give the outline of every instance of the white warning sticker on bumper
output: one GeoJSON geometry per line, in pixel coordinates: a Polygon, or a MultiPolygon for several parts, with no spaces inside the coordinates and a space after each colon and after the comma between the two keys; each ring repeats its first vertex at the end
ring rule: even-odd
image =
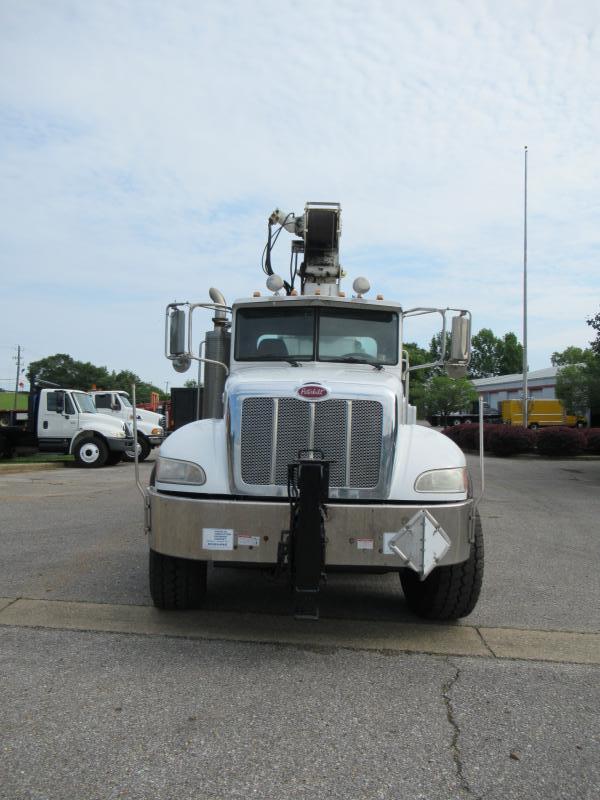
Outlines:
{"type": "Polygon", "coordinates": [[[369,550],[374,550],[374,540],[370,538],[356,538],[356,544],[358,549],[369,550]]]}
{"type": "Polygon", "coordinates": [[[234,533],[233,529],[225,529],[203,528],[202,535],[202,545],[204,549],[211,550],[233,550],[234,546],[234,533]]]}
{"type": "Polygon", "coordinates": [[[258,547],[260,544],[260,536],[255,536],[242,534],[238,534],[237,538],[237,542],[238,546],[247,547],[258,547]]]}

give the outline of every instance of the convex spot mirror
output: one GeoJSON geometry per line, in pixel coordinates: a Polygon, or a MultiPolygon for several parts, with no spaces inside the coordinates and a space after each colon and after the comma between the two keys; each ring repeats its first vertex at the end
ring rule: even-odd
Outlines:
{"type": "Polygon", "coordinates": [[[185,372],[190,368],[191,364],[191,359],[189,355],[185,354],[180,354],[182,355],[177,356],[172,359],[172,365],[176,372],[181,373],[185,372]]]}

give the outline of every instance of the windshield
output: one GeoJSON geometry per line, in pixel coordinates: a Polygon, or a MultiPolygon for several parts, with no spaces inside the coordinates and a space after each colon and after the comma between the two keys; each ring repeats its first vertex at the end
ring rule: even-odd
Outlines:
{"type": "Polygon", "coordinates": [[[235,359],[242,361],[286,360],[293,361],[338,361],[392,365],[398,363],[398,315],[394,312],[376,310],[339,308],[333,309],[304,307],[271,309],[245,308],[238,310],[236,320],[236,336],[235,359]]]}
{"type": "Polygon", "coordinates": [[[124,408],[132,408],[131,403],[128,398],[128,397],[120,393],[119,392],[118,397],[121,403],[124,408]]]}
{"type": "Polygon", "coordinates": [[[78,392],[73,394],[73,398],[75,402],[78,407],[80,412],[91,413],[98,413],[91,395],[82,392],[78,392]]]}

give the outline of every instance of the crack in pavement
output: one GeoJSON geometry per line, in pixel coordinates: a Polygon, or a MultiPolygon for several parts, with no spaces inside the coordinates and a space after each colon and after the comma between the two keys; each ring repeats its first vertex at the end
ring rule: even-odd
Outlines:
{"type": "Polygon", "coordinates": [[[461,730],[454,714],[454,710],[451,697],[452,690],[460,678],[461,674],[461,669],[457,667],[448,659],[446,659],[447,663],[455,669],[454,675],[442,685],[442,696],[446,710],[447,719],[452,729],[451,751],[456,774],[459,784],[459,790],[462,797],[482,800],[479,796],[475,794],[464,774],[464,770],[459,741],[461,730]]]}

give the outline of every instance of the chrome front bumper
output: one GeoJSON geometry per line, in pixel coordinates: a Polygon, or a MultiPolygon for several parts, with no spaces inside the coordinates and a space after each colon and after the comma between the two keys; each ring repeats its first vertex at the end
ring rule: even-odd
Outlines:
{"type": "MultiPolygon", "coordinates": [[[[150,548],[163,554],[198,560],[274,564],[277,560],[277,547],[283,530],[289,530],[290,507],[288,502],[191,498],[159,493],[154,487],[149,487],[147,521],[150,548]]],[[[436,564],[445,565],[465,561],[469,556],[473,525],[472,514],[473,501],[469,499],[461,502],[435,505],[331,504],[327,506],[326,533],[326,565],[398,569],[406,565],[389,544],[419,511],[426,510],[446,534],[450,546],[436,564]]]]}

